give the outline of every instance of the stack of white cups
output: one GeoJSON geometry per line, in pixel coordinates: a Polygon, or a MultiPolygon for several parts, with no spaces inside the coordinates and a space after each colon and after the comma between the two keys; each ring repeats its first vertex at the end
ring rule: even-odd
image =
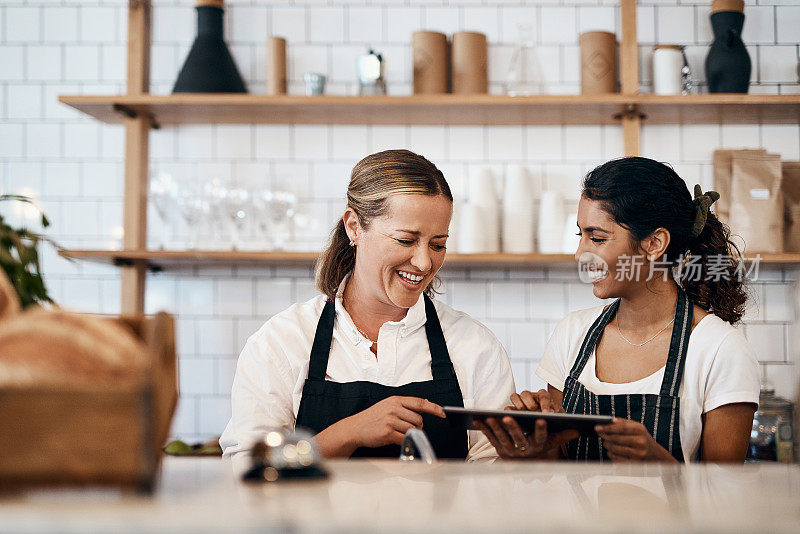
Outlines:
{"type": "Polygon", "coordinates": [[[557,254],[562,252],[563,248],[563,237],[566,219],[563,195],[557,191],[545,191],[542,195],[539,217],[538,234],[539,252],[546,254],[557,254]]]}
{"type": "Polygon", "coordinates": [[[526,168],[521,166],[511,166],[506,177],[503,201],[502,226],[502,244],[503,252],[525,254],[534,252],[535,222],[535,202],[533,186],[526,168]]]}
{"type": "Polygon", "coordinates": [[[576,251],[580,243],[580,236],[578,236],[577,213],[572,213],[567,216],[563,232],[562,247],[562,253],[567,254],[574,254],[576,251]]]}
{"type": "Polygon", "coordinates": [[[484,169],[477,173],[471,174],[469,180],[469,200],[461,205],[460,209],[457,248],[459,253],[473,254],[480,253],[499,253],[499,223],[498,200],[495,190],[494,177],[490,170],[484,169]]]}
{"type": "Polygon", "coordinates": [[[459,235],[461,232],[461,213],[464,202],[460,196],[454,193],[453,196],[453,209],[448,233],[447,246],[447,252],[456,253],[460,252],[459,245],[459,235]]]}

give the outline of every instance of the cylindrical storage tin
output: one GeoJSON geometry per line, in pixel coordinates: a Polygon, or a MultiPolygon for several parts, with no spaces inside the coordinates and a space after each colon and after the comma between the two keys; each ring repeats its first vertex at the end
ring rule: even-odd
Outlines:
{"type": "Polygon", "coordinates": [[[596,94],[615,93],[617,81],[617,61],[616,38],[614,33],[599,31],[582,33],[579,38],[581,65],[581,94],[596,94]]]}
{"type": "Polygon", "coordinates": [[[679,45],[658,45],[654,47],[653,60],[653,79],[654,93],[661,95],[674,95],[682,93],[682,69],[684,64],[682,51],[679,45]]]}
{"type": "Polygon", "coordinates": [[[454,94],[488,94],[488,79],[487,60],[488,52],[486,35],[475,32],[460,32],[453,35],[452,46],[452,89],[454,94]]]}
{"type": "Polygon", "coordinates": [[[267,43],[267,94],[274,95],[287,94],[286,54],[286,39],[279,37],[269,37],[267,43]]]}
{"type": "Polygon", "coordinates": [[[413,62],[413,80],[414,94],[434,94],[447,93],[447,39],[444,33],[426,31],[419,31],[413,33],[412,40],[413,62]]]}

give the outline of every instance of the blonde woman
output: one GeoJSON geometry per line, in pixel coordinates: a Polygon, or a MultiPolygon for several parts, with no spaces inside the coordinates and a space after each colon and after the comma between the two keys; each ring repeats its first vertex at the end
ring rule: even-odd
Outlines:
{"type": "Polygon", "coordinates": [[[442,405],[502,408],[515,388],[505,349],[484,325],[432,298],[437,273],[444,262],[453,198],[444,176],[429,160],[406,150],[390,150],[367,156],[354,167],[347,192],[347,207],[318,263],[317,285],[322,294],[304,303],[297,304],[273,317],[248,340],[240,356],[232,390],[232,417],[220,440],[226,458],[244,451],[268,429],[292,430],[295,426],[310,428],[324,457],[397,457],[405,432],[420,427],[428,436],[439,458],[494,459],[497,452],[480,432],[457,431],[445,420],[442,405]]]}

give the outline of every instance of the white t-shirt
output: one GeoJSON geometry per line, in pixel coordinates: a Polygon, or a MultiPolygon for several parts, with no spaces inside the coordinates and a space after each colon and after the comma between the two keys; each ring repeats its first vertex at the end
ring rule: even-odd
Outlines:
{"type": "MultiPolygon", "coordinates": [[[[304,303],[296,304],[268,320],[247,342],[239,357],[232,389],[232,416],[220,440],[226,458],[246,450],[266,431],[272,429],[291,431],[294,427],[308,370],[310,354],[316,328],[327,297],[320,295],[304,303]]],[[[389,386],[399,386],[413,382],[431,380],[431,357],[424,326],[426,321],[424,298],[420,298],[401,321],[384,323],[378,333],[378,358],[370,351],[370,343],[358,331],[338,296],[336,302],[336,314],[326,379],[334,382],[369,381],[389,386]]],[[[467,315],[433,300],[466,407],[501,409],[507,405],[515,387],[510,364],[505,350],[490,330],[467,315]]],[[[480,431],[468,431],[468,460],[491,460],[497,457],[496,451],[480,431]]]]}
{"type": "MultiPolygon", "coordinates": [[[[702,425],[701,415],[722,405],[734,403],[749,403],[758,404],[760,387],[759,366],[756,357],[741,332],[715,315],[709,314],[696,325],[690,336],[684,371],[678,395],[680,399],[679,427],[682,451],[686,462],[698,460],[702,425]]],[[[550,385],[563,392],[565,380],[577,359],[582,343],[590,327],[603,311],[603,306],[572,312],[558,324],[548,343],[536,374],[550,385]]],[[[610,383],[599,381],[595,370],[596,356],[594,350],[577,380],[593,394],[603,395],[624,394],[659,394],[665,368],[637,381],[626,383],[610,383]]]]}

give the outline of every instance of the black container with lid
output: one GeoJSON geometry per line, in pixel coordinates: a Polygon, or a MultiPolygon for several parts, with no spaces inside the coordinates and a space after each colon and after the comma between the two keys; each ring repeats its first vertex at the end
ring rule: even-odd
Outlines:
{"type": "Polygon", "coordinates": [[[247,89],[223,38],[223,0],[198,0],[196,5],[197,17],[197,36],[181,69],[173,89],[173,93],[246,93],[247,89]]]}
{"type": "Polygon", "coordinates": [[[710,19],[714,34],[714,38],[705,61],[705,69],[710,93],[748,93],[751,70],[751,60],[748,52],[741,37],[744,20],[744,0],[713,0],[710,19]]]}

